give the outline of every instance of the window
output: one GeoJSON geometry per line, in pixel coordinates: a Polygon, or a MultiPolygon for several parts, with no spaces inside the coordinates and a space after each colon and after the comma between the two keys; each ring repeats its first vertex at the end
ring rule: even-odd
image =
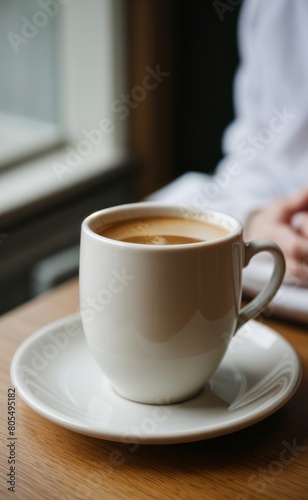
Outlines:
{"type": "Polygon", "coordinates": [[[0,95],[0,213],[5,212],[65,189],[116,166],[127,156],[126,145],[126,123],[114,112],[112,103],[125,90],[125,29],[124,0],[92,0],[88,2],[81,0],[0,0],[0,29],[2,36],[0,47],[1,78],[0,95]]]}
{"type": "Polygon", "coordinates": [[[57,30],[56,17],[48,19],[47,14],[42,11],[43,17],[37,16],[36,22],[47,24],[38,34],[38,28],[30,21],[38,10],[37,0],[3,0],[0,5],[0,29],[2,36],[0,47],[1,74],[0,87],[0,166],[5,166],[12,161],[21,160],[26,156],[36,151],[54,144],[59,138],[58,132],[59,122],[58,54],[56,50],[57,30]]]}

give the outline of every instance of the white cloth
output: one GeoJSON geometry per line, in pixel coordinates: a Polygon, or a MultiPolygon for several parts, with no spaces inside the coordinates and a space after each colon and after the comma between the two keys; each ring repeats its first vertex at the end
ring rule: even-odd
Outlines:
{"type": "Polygon", "coordinates": [[[257,0],[244,0],[239,22],[239,41],[240,65],[235,77],[234,96],[235,119],[227,128],[223,136],[222,144],[224,156],[211,180],[204,174],[199,174],[199,185],[196,185],[189,201],[198,209],[207,206],[229,212],[245,223],[248,214],[278,196],[290,194],[308,184],[308,31],[307,27],[308,11],[308,0],[273,0],[269,2],[257,0]]]}
{"type": "Polygon", "coordinates": [[[240,66],[236,74],[234,91],[235,121],[226,129],[223,139],[223,150],[225,157],[218,166],[216,180],[225,175],[225,186],[221,187],[218,196],[213,198],[212,204],[234,214],[244,222],[251,211],[270,201],[275,197],[289,194],[308,184],[308,63],[307,59],[308,41],[307,21],[308,15],[308,0],[272,0],[268,2],[257,0],[246,0],[243,5],[239,23],[239,40],[240,66]],[[228,170],[232,172],[232,161],[237,162],[233,168],[235,174],[227,176],[228,170]],[[233,203],[236,194],[236,204],[233,203]]]}
{"type": "MultiPolygon", "coordinates": [[[[250,213],[277,197],[290,194],[308,184],[308,26],[308,0],[272,0],[268,2],[257,0],[244,0],[239,22],[239,43],[240,65],[235,77],[234,96],[235,119],[226,129],[222,141],[224,157],[217,168],[214,176],[193,172],[185,174],[149,198],[153,200],[186,204],[202,210],[207,207],[219,209],[235,216],[244,223],[250,213]]],[[[308,321],[308,290],[297,286],[284,285],[282,289],[283,301],[276,298],[276,313],[308,321]]],[[[264,280],[260,266],[251,264],[244,277],[244,289],[248,293],[254,293],[260,289],[264,280]]]]}

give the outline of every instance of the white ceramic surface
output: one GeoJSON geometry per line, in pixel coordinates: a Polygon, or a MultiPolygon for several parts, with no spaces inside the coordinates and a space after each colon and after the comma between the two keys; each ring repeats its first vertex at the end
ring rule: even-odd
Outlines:
{"type": "Polygon", "coordinates": [[[104,209],[89,216],[82,224],[80,258],[80,301],[83,326],[87,342],[94,357],[119,394],[129,399],[149,404],[182,401],[197,393],[218,367],[227,349],[233,335],[241,325],[258,314],[272,298],[281,284],[284,273],[284,258],[279,248],[272,242],[255,240],[247,243],[243,242],[243,225],[236,219],[219,211],[207,210],[201,213],[195,210],[179,206],[168,206],[155,203],[136,203],[104,209]],[[226,231],[225,236],[191,244],[169,245],[147,245],[124,242],[101,236],[97,233],[103,226],[129,219],[137,219],[138,228],[144,225],[143,218],[152,217],[180,217],[189,228],[191,220],[222,226],[226,231]],[[273,273],[261,293],[240,311],[241,296],[242,268],[248,264],[251,258],[263,251],[269,252],[274,260],[273,273]]]}
{"type": "Polygon", "coordinates": [[[21,398],[35,411],[47,419],[61,426],[83,434],[117,442],[157,444],[178,443],[207,439],[240,430],[269,416],[285,404],[295,392],[301,380],[301,367],[296,352],[286,340],[273,330],[255,321],[250,321],[232,340],[228,351],[220,366],[206,386],[199,394],[183,403],[162,406],[137,403],[125,399],[116,394],[88,351],[79,314],[64,318],[46,326],[26,339],[16,351],[11,364],[11,379],[21,398]]]}

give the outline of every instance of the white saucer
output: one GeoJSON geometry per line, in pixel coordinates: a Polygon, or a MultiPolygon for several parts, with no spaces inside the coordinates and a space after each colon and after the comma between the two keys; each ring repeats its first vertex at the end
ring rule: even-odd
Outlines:
{"type": "Polygon", "coordinates": [[[192,399],[177,405],[156,406],[131,402],[117,395],[88,352],[83,333],[79,314],[58,320],[35,333],[23,342],[14,355],[11,366],[11,379],[21,398],[35,411],[54,423],[83,434],[109,440],[128,443],[166,444],[201,440],[237,431],[257,422],[272,414],[286,403],[296,391],[301,379],[301,366],[296,353],[289,343],[276,332],[252,320],[235,336],[221,365],[202,392],[192,399]]]}

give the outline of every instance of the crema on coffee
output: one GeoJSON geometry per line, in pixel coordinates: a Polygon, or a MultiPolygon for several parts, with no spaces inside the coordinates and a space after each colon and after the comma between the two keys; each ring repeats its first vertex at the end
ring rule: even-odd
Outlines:
{"type": "Polygon", "coordinates": [[[151,245],[172,245],[196,243],[218,239],[227,235],[228,231],[226,228],[197,219],[195,219],[167,216],[169,217],[145,217],[123,220],[104,226],[96,231],[99,235],[115,240],[132,243],[151,245]]]}

